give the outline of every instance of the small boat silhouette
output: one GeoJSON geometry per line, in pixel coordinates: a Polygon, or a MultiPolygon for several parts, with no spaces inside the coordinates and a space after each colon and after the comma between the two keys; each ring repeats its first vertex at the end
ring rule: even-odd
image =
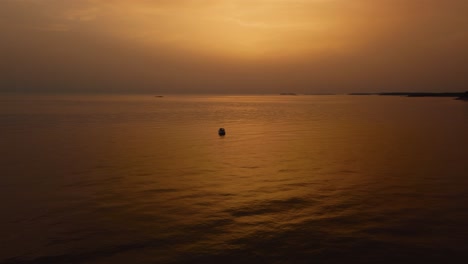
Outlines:
{"type": "Polygon", "coordinates": [[[219,136],[225,136],[226,133],[224,128],[220,128],[218,131],[219,136]]]}

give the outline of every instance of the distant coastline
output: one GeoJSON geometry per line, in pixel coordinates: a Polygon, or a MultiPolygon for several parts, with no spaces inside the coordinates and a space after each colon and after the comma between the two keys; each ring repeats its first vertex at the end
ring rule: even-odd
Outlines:
{"type": "Polygon", "coordinates": [[[464,92],[449,92],[441,93],[419,92],[393,92],[371,93],[349,93],[348,95],[370,95],[389,96],[396,96],[417,97],[450,97],[454,98],[458,100],[468,100],[468,91],[464,92]]]}

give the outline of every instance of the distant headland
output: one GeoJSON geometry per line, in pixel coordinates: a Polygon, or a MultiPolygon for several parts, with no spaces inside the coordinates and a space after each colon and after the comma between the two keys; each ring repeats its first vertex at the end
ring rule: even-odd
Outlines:
{"type": "Polygon", "coordinates": [[[450,92],[440,93],[418,92],[393,92],[371,93],[351,93],[348,95],[370,95],[389,96],[396,96],[417,97],[450,97],[454,98],[458,100],[468,100],[468,91],[464,92],[450,92]]]}

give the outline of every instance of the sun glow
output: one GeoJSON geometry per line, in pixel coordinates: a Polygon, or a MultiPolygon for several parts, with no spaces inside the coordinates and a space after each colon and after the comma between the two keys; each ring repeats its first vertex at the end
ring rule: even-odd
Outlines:
{"type": "Polygon", "coordinates": [[[466,0],[378,0],[125,0],[90,0],[70,1],[48,0],[2,0],[0,4],[0,28],[2,35],[0,46],[0,86],[10,89],[63,89],[129,89],[149,91],[156,89],[167,91],[178,90],[185,92],[198,91],[216,92],[220,89],[239,92],[262,91],[286,91],[285,87],[299,87],[304,91],[357,91],[401,87],[430,87],[434,90],[451,89],[466,89],[467,49],[468,4],[466,0]]]}
{"type": "Polygon", "coordinates": [[[299,56],[304,53],[339,50],[342,44],[337,33],[342,25],[337,15],[322,1],[294,1],[286,3],[286,1],[208,1],[199,3],[188,2],[184,5],[169,4],[163,5],[155,5],[148,2],[131,3],[121,2],[126,8],[119,7],[115,15],[126,18],[113,33],[129,39],[133,39],[147,45],[160,45],[192,52],[218,56],[241,57],[268,57],[299,56]]]}

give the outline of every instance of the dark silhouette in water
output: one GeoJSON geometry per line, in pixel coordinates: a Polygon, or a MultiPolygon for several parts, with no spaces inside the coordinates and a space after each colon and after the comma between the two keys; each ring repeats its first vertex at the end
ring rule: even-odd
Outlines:
{"type": "Polygon", "coordinates": [[[225,136],[226,133],[224,128],[220,128],[218,131],[219,136],[225,136]]]}

